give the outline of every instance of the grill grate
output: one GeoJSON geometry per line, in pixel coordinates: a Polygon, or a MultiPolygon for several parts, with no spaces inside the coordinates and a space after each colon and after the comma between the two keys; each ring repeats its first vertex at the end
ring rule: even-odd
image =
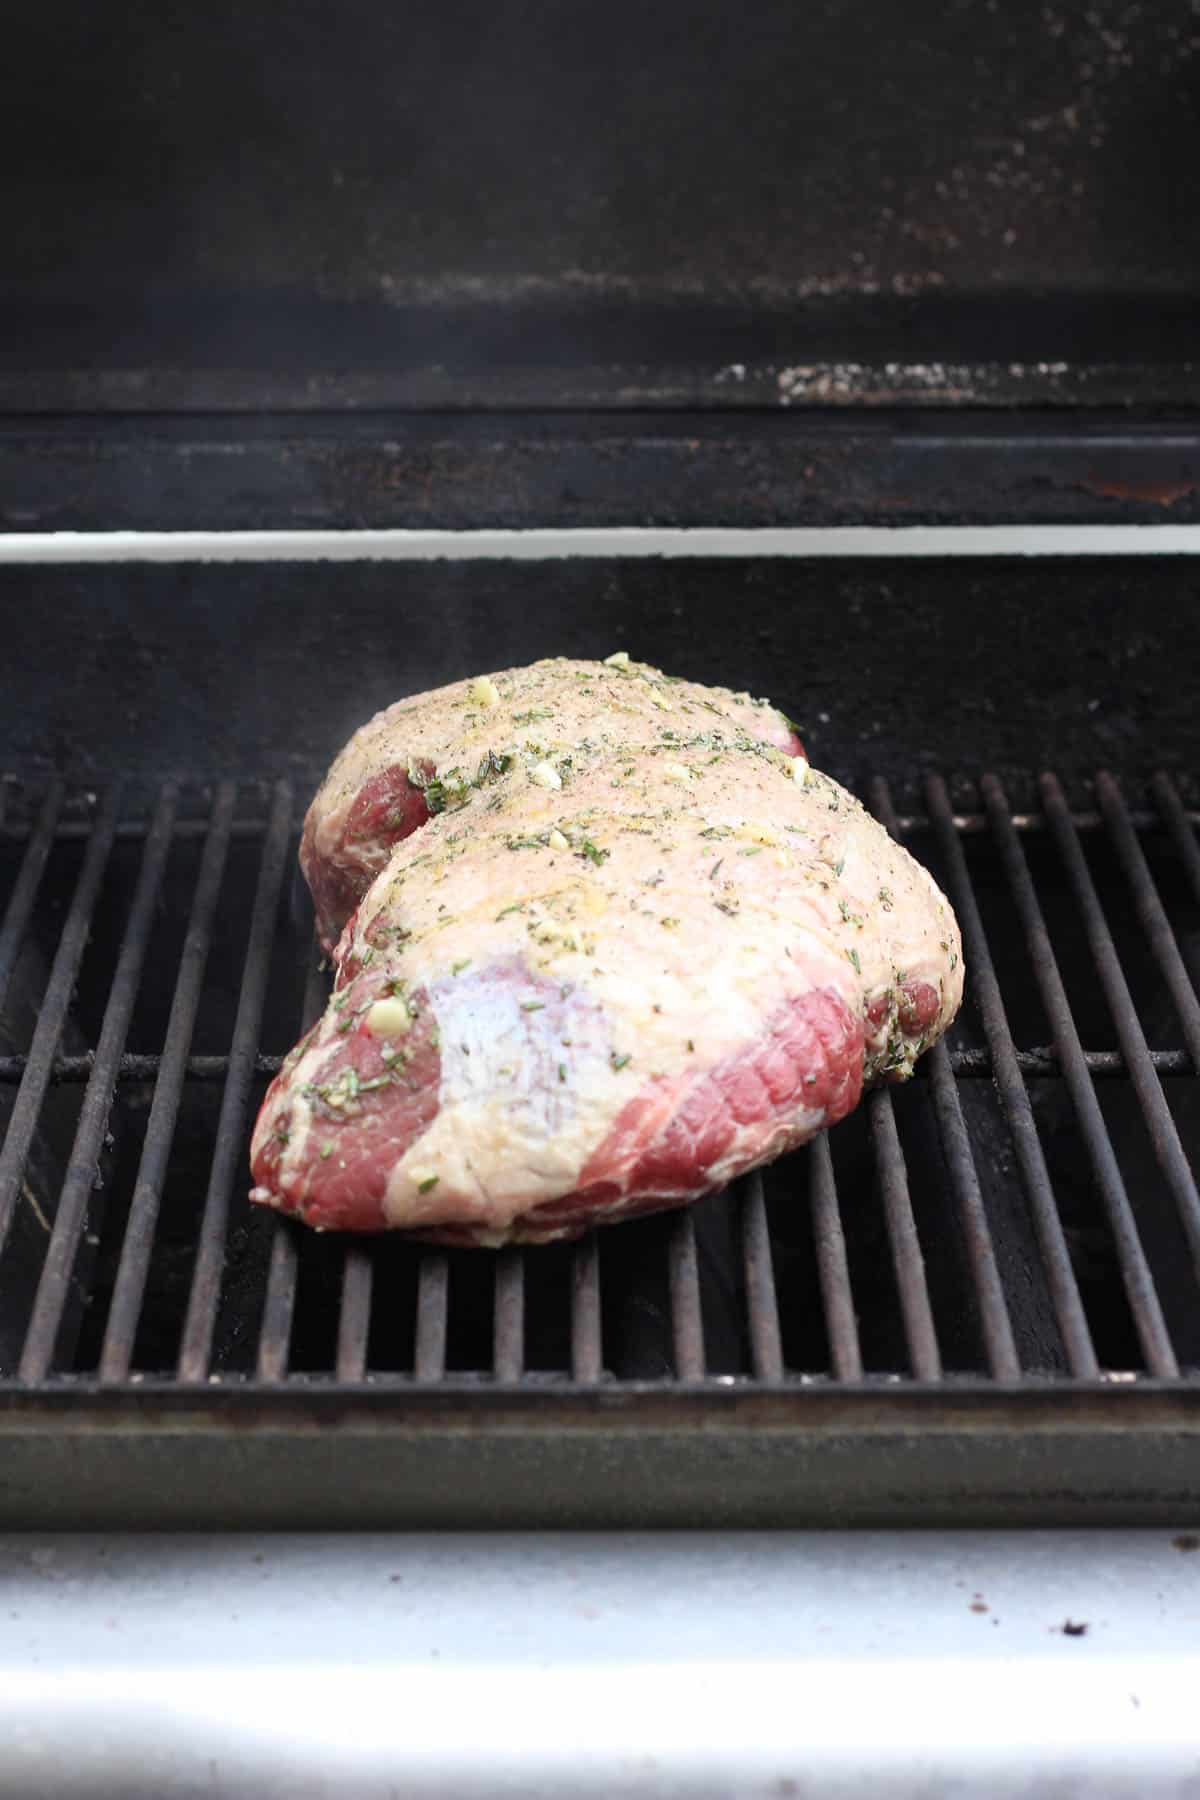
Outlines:
{"type": "Polygon", "coordinates": [[[837,1132],[695,1209],[610,1230],[575,1245],[495,1255],[316,1237],[247,1205],[246,1150],[255,1107],[282,1054],[324,1001],[306,896],[294,871],[297,795],[289,784],[107,789],[99,796],[0,787],[0,1397],[60,1393],[80,1407],[137,1390],[278,1395],[293,1391],[666,1393],[1001,1392],[1079,1393],[1101,1384],[1200,1390],[1200,1111],[1194,1102],[1200,1057],[1200,854],[1192,814],[1164,775],[1133,808],[1111,776],[1097,777],[1094,808],[1075,807],[1048,774],[1035,809],[1016,811],[991,775],[958,812],[942,779],[926,779],[924,812],[898,816],[882,780],[867,790],[877,816],[932,866],[962,923],[971,980],[964,1015],[906,1088],[877,1090],[837,1132]]]}

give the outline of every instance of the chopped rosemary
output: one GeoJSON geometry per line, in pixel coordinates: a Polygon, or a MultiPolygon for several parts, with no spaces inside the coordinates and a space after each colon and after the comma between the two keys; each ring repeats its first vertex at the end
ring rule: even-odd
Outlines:
{"type": "Polygon", "coordinates": [[[467,778],[457,766],[443,774],[425,772],[413,760],[408,763],[407,774],[410,785],[422,792],[430,814],[435,816],[444,812],[458,810],[470,803],[472,792],[506,773],[515,761],[511,753],[498,754],[489,750],[478,766],[474,777],[467,778]]]}
{"type": "Polygon", "coordinates": [[[480,787],[506,774],[513,765],[515,759],[511,752],[497,753],[489,749],[477,768],[473,786],[480,787]]]}
{"type": "Polygon", "coordinates": [[[629,1064],[632,1059],[629,1053],[619,1054],[614,1051],[610,1056],[610,1064],[614,1071],[619,1071],[629,1064]]]}

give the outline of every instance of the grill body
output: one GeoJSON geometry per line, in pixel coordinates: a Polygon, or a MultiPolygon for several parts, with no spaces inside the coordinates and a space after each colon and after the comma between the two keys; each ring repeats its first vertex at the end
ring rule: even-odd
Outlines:
{"type": "Polygon", "coordinates": [[[798,559],[775,529],[841,526],[1189,524],[1199,517],[1196,23],[1192,6],[867,4],[609,7],[589,18],[447,1],[428,17],[366,3],[289,10],[132,4],[97,33],[47,3],[12,22],[0,130],[0,612],[0,1525],[407,1525],[1160,1522],[1200,1507],[1200,864],[1194,559],[798,559]],[[333,753],[365,716],[402,693],[554,652],[601,657],[622,646],[675,672],[768,693],[801,722],[813,760],[853,787],[935,869],[964,922],[970,988],[962,1019],[905,1090],[876,1095],[829,1138],[690,1212],[539,1252],[465,1256],[310,1238],[247,1206],[246,1141],[265,1082],[323,996],[294,849],[301,810],[333,753]],[[205,560],[231,531],[761,527],[767,538],[737,557],[677,559],[482,560],[205,560]],[[55,533],[216,533],[183,562],[161,543],[99,565],[55,533]]]}
{"type": "Polygon", "coordinates": [[[1196,1504],[1200,1417],[1200,1203],[1197,1199],[1200,893],[1190,721],[1146,742],[1142,717],[1178,719],[1189,634],[1179,615],[1187,563],[1134,563],[552,565],[5,569],[3,582],[26,597],[10,663],[16,736],[0,825],[0,1126],[0,1423],[7,1471],[0,1512],[7,1523],[406,1525],[1152,1522],[1196,1504]],[[688,674],[731,675],[775,695],[808,726],[814,756],[846,779],[939,877],[963,922],[971,991],[960,1022],[905,1089],[877,1093],[829,1137],[688,1212],[604,1231],[580,1244],[496,1256],[317,1238],[247,1205],[246,1141],[265,1082],[325,993],[295,855],[298,822],[323,758],[379,699],[457,673],[558,649],[601,655],[623,642],[688,674]],[[70,670],[36,624],[47,606],[78,628],[70,670]],[[1053,666],[1038,660],[1030,596],[1058,609],[1053,666]]]}

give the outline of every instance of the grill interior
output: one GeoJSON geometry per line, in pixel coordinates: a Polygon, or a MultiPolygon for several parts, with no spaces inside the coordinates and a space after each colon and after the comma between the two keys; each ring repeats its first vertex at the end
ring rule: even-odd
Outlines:
{"type": "Polygon", "coordinates": [[[51,1390],[236,1389],[540,1390],[874,1390],[1038,1387],[1064,1396],[1105,1381],[1200,1386],[1200,1108],[1200,846],[1178,786],[1162,774],[1141,790],[1105,775],[1069,790],[1051,774],[1018,786],[987,776],[969,788],[926,777],[921,812],[896,816],[886,782],[870,782],[863,797],[944,884],[963,925],[970,984],[962,1017],[905,1088],[880,1090],[830,1136],[689,1211],[631,1223],[570,1245],[489,1255],[315,1236],[248,1205],[247,1137],[267,1079],[325,994],[294,854],[304,783],[110,784],[91,792],[4,782],[0,793],[0,1386],[12,1398],[51,1390]]]}
{"type": "Polygon", "coordinates": [[[180,547],[17,543],[0,566],[0,819],[0,1523],[272,1525],[1194,1523],[1200,1500],[1200,1064],[1195,557],[784,555],[770,527],[1181,523],[1200,519],[1195,234],[1185,231],[1197,137],[1194,19],[1150,8],[1134,49],[1125,8],[962,9],[821,7],[763,3],[749,32],[724,8],[632,8],[556,33],[530,10],[481,38],[477,8],[444,4],[426,19],[354,0],[335,53],[315,8],[266,41],[253,7],[221,20],[160,0],[80,34],[33,8],[17,20],[12,67],[56,69],[0,113],[11,278],[0,286],[0,527],[8,532],[746,527],[755,541],[641,556],[585,536],[568,554],[381,555],[349,545],[180,547]],[[969,999],[947,1043],[817,1144],[688,1212],[627,1224],[575,1245],[492,1257],[309,1237],[248,1206],[247,1135],[266,1081],[322,995],[294,839],[316,773],[368,714],[403,694],[550,653],[601,657],[622,646],[682,675],[768,693],[800,720],[814,761],[863,795],[942,879],[966,929],[969,999]],[[213,87],[237,155],[213,155],[213,87]],[[37,156],[86,132],[100,156],[37,156]]]}

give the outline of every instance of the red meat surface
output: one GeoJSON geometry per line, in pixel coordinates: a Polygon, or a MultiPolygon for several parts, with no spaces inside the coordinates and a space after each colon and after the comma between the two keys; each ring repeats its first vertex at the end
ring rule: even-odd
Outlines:
{"type": "Polygon", "coordinates": [[[324,1230],[403,1230],[442,1242],[491,1245],[574,1236],[591,1225],[685,1203],[802,1143],[852,1110],[866,1082],[904,1079],[920,1051],[946,1027],[962,997],[961,945],[951,911],[931,878],[844,790],[803,763],[791,724],[764,703],[679,682],[619,659],[616,664],[549,663],[457,685],[388,710],[344,751],[309,814],[302,857],[327,942],[337,930],[335,991],[325,1015],[288,1058],[265,1098],[251,1146],[255,1197],[324,1230]]]}

